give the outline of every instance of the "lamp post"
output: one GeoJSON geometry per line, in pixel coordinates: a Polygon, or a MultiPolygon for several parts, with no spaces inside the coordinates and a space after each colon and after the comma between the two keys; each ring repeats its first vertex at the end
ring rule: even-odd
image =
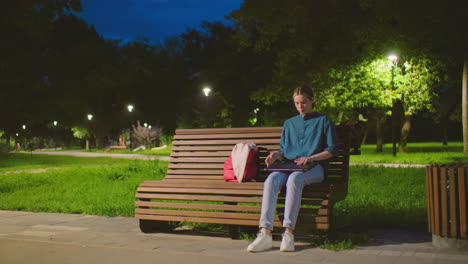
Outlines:
{"type": "Polygon", "coordinates": [[[57,146],[56,137],[58,122],[59,121],[53,121],[54,128],[53,132],[54,140],[54,150],[56,150],[57,146]]]}
{"type": "MultiPolygon", "coordinates": [[[[396,149],[395,128],[396,124],[395,109],[395,99],[392,99],[392,107],[391,126],[392,147],[392,151],[394,158],[396,155],[396,149]]],[[[398,57],[394,54],[392,54],[388,56],[388,58],[392,64],[392,72],[391,81],[392,91],[396,90],[395,89],[394,81],[395,75],[395,69],[398,57]]]]}
{"type": "Polygon", "coordinates": [[[203,120],[206,122],[206,127],[209,127],[210,121],[209,104],[209,98],[211,91],[212,91],[210,87],[206,86],[203,88],[203,92],[205,96],[205,103],[204,110],[205,114],[204,115],[206,119],[207,120],[203,120]]]}
{"type": "MultiPolygon", "coordinates": [[[[87,151],[90,150],[89,137],[90,137],[91,131],[90,131],[87,138],[86,139],[86,149],[87,151]]],[[[93,117],[93,114],[87,114],[87,117],[88,121],[92,121],[93,117]]],[[[91,129],[91,126],[90,127],[91,129]]]]}

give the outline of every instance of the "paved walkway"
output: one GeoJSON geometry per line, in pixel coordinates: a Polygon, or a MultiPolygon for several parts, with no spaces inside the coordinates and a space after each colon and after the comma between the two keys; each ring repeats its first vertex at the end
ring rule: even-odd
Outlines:
{"type": "Polygon", "coordinates": [[[165,264],[178,263],[201,263],[205,264],[226,263],[258,264],[265,263],[271,264],[282,263],[294,264],[298,263],[344,263],[348,264],[375,263],[383,264],[406,263],[416,264],[425,263],[464,264],[468,263],[468,252],[436,248],[432,246],[429,233],[410,233],[399,230],[376,231],[376,236],[369,245],[355,249],[336,252],[317,248],[305,243],[298,243],[296,252],[285,253],[279,251],[279,241],[274,241],[274,249],[266,252],[250,253],[245,251],[248,241],[238,240],[212,235],[176,234],[172,233],[144,234],[139,231],[137,219],[124,217],[107,217],[84,215],[0,211],[0,263],[5,264],[30,263],[64,264],[69,263],[160,263],[165,264]]]}

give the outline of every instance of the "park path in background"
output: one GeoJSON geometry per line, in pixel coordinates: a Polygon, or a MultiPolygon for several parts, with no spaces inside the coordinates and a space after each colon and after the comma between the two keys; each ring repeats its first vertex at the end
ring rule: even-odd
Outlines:
{"type": "MultiPolygon", "coordinates": [[[[169,156],[137,154],[129,154],[111,153],[89,152],[73,150],[71,151],[43,151],[23,152],[21,153],[26,153],[52,155],[72,156],[83,157],[101,157],[124,158],[133,159],[154,160],[158,159],[159,160],[169,161],[170,157],[169,156]]],[[[380,166],[392,168],[424,168],[429,165],[419,164],[399,164],[377,163],[350,163],[350,166],[365,166],[380,167],[380,166]]]]}
{"type": "MultiPolygon", "coordinates": [[[[120,158],[132,159],[155,160],[160,160],[169,161],[169,156],[148,155],[142,154],[131,154],[111,153],[89,152],[73,150],[69,151],[43,151],[23,152],[19,152],[27,154],[52,155],[66,156],[87,157],[103,157],[120,158]]],[[[17,151],[12,153],[18,153],[17,151]]]]}

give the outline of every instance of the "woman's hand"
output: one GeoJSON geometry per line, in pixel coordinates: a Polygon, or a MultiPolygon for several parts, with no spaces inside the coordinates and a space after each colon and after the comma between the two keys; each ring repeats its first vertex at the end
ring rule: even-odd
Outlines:
{"type": "Polygon", "coordinates": [[[301,157],[299,158],[298,158],[294,160],[295,164],[299,166],[304,165],[305,165],[309,162],[313,160],[312,159],[311,157],[301,157]]]}
{"type": "Polygon", "coordinates": [[[266,157],[265,162],[267,167],[268,167],[272,164],[277,160],[281,160],[283,157],[283,153],[279,152],[272,152],[266,157]]]}

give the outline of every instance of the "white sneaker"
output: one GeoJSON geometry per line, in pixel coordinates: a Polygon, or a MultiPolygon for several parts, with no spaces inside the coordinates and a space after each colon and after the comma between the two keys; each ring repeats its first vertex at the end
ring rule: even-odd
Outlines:
{"type": "Polygon", "coordinates": [[[285,231],[282,235],[282,240],[281,242],[280,251],[285,252],[290,252],[295,251],[294,242],[294,236],[291,232],[285,231]]]}
{"type": "Polygon", "coordinates": [[[273,247],[272,240],[272,236],[267,234],[266,232],[262,230],[262,231],[259,232],[256,239],[247,247],[247,251],[252,252],[262,251],[267,249],[271,249],[273,247]]]}

